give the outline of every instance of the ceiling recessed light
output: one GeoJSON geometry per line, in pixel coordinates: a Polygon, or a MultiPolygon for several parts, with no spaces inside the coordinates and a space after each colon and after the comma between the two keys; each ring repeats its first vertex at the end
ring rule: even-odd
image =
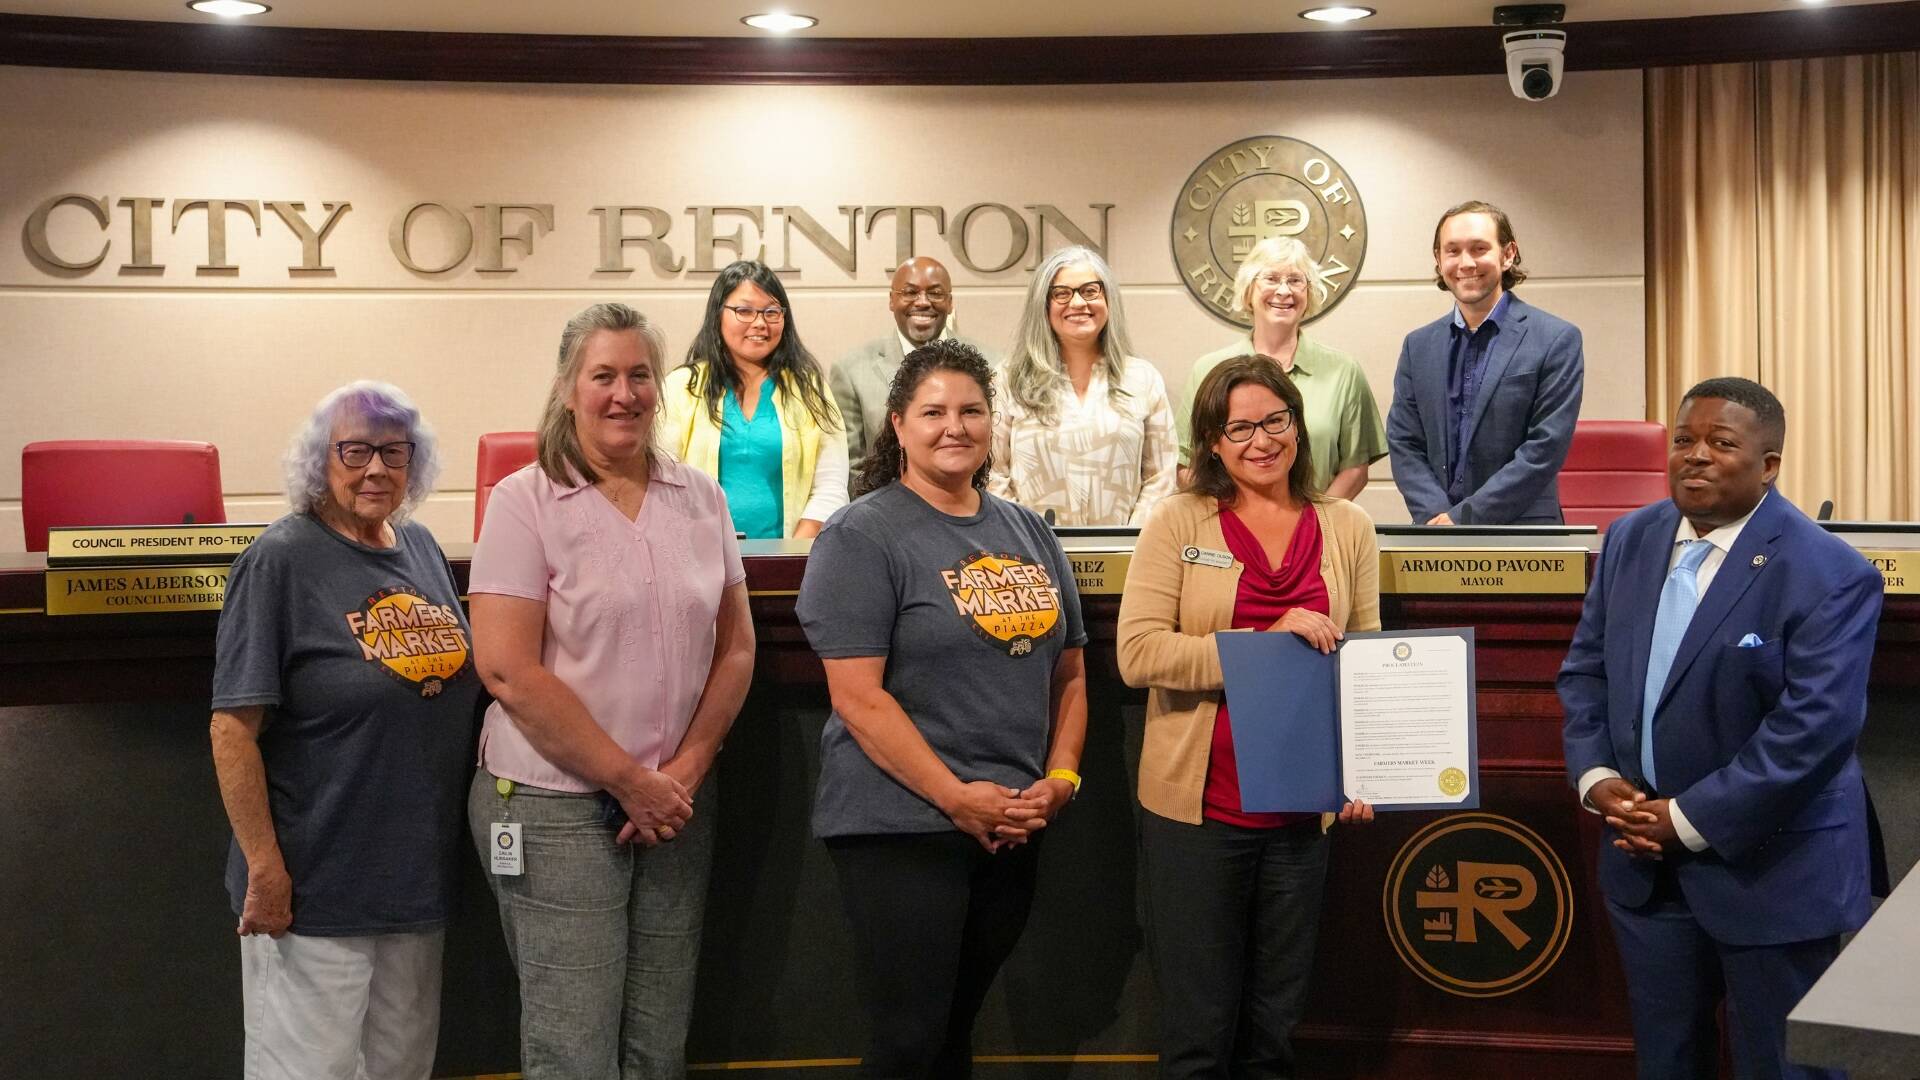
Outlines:
{"type": "Polygon", "coordinates": [[[1298,13],[1301,18],[1313,21],[1331,23],[1347,23],[1367,18],[1376,14],[1374,9],[1356,6],[1330,6],[1305,10],[1298,13]]]}
{"type": "Polygon", "coordinates": [[[196,12],[230,18],[235,18],[261,14],[271,10],[269,5],[248,0],[193,0],[186,5],[196,12]]]}
{"type": "Polygon", "coordinates": [[[810,28],[818,24],[818,19],[810,16],[778,12],[745,16],[741,20],[744,24],[754,28],[776,33],[787,33],[792,31],[810,28]]]}

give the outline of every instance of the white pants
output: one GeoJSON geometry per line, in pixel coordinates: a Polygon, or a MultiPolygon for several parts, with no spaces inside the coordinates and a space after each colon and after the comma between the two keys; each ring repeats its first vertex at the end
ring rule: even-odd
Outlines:
{"type": "Polygon", "coordinates": [[[437,1047],[444,931],[359,937],[249,936],[241,938],[245,1037],[245,1080],[428,1080],[437,1047]]]}

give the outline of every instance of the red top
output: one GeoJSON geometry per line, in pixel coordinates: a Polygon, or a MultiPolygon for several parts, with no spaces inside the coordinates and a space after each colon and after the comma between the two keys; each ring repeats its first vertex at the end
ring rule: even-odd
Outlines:
{"type": "MultiPolygon", "coordinates": [[[[1310,506],[1305,507],[1279,567],[1270,567],[1260,542],[1237,515],[1222,505],[1221,522],[1229,552],[1243,564],[1231,624],[1234,629],[1267,630],[1291,608],[1300,607],[1330,615],[1328,594],[1320,572],[1323,542],[1317,515],[1310,506]]],[[[1249,828],[1277,828],[1319,815],[1310,813],[1250,813],[1241,811],[1239,778],[1228,705],[1223,698],[1215,719],[1203,798],[1205,818],[1249,828]]]]}

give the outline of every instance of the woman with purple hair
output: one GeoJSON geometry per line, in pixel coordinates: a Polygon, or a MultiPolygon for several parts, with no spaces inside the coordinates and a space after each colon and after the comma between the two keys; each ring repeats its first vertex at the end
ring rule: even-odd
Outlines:
{"type": "Polygon", "coordinates": [[[346,1076],[425,1080],[431,1073],[438,1033],[442,946],[453,900],[479,682],[474,673],[468,627],[449,566],[431,534],[407,515],[428,496],[439,467],[433,435],[408,397],[384,383],[357,381],[322,399],[286,456],[287,491],[294,512],[271,525],[233,564],[218,628],[211,733],[215,768],[233,834],[226,877],[242,952],[246,1080],[346,1076]]]}

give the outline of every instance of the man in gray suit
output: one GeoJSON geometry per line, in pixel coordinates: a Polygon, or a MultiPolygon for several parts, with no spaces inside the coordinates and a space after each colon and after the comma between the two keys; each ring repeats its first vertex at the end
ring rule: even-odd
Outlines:
{"type": "Polygon", "coordinates": [[[946,268],[932,257],[918,256],[902,264],[895,272],[890,285],[889,306],[896,323],[896,331],[858,346],[833,364],[828,382],[846,425],[848,450],[855,476],[880,426],[887,422],[886,400],[891,381],[907,352],[946,335],[954,305],[952,285],[946,268]]]}
{"type": "Polygon", "coordinates": [[[1527,276],[1506,213],[1485,202],[1471,201],[1447,210],[1436,227],[1434,247],[1437,286],[1453,295],[1455,306],[1447,315],[1406,335],[1397,365],[1387,426],[1394,479],[1416,524],[1561,524],[1557,477],[1567,455],[1582,397],[1584,366],[1582,339],[1578,327],[1527,304],[1510,291],[1527,276]]]}

